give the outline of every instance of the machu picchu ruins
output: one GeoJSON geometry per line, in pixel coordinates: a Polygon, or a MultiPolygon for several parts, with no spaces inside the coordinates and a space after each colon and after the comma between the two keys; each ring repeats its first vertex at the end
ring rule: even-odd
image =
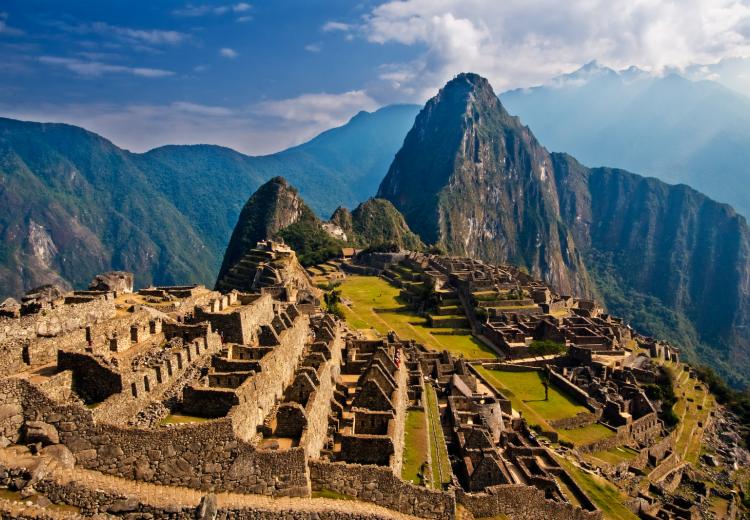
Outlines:
{"type": "Polygon", "coordinates": [[[7,299],[0,318],[0,346],[2,350],[0,482],[12,499],[0,501],[4,515],[34,518],[68,518],[101,515],[130,518],[428,518],[597,519],[615,517],[602,504],[597,485],[622,502],[617,507],[641,518],[706,518],[718,500],[734,515],[740,499],[723,486],[703,487],[695,471],[722,471],[724,483],[750,456],[738,441],[736,420],[712,400],[673,345],[643,336],[590,300],[562,295],[516,268],[438,254],[343,250],[338,259],[304,269],[289,246],[264,239],[227,269],[214,291],[200,285],[135,288],[130,273],[102,273],[85,290],[66,292],[50,285],[29,291],[20,303],[7,299]],[[391,288],[408,321],[370,324],[346,288],[355,279],[391,288]],[[677,428],[667,413],[665,375],[683,413],[677,428]],[[473,351],[451,346],[450,337],[472,342],[473,351]],[[703,437],[715,444],[711,455],[700,451],[703,437]],[[447,349],[424,338],[443,338],[447,349]]]}

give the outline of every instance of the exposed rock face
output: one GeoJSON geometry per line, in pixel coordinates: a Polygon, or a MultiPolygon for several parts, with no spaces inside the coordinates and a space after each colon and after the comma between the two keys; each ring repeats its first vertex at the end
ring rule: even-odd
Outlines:
{"type": "Polygon", "coordinates": [[[486,79],[474,74],[461,74],[445,86],[420,112],[380,187],[378,196],[390,200],[403,214],[409,226],[427,242],[441,244],[452,254],[476,257],[488,261],[526,266],[533,275],[543,278],[561,292],[585,295],[592,292],[585,267],[569,231],[560,219],[558,199],[550,154],[539,144],[529,130],[505,111],[486,79]]]}
{"type": "Polygon", "coordinates": [[[96,276],[89,285],[89,290],[102,291],[111,291],[119,293],[132,293],[133,291],[134,277],[132,273],[121,271],[113,271],[111,272],[103,273],[96,276]]]}
{"type": "Polygon", "coordinates": [[[281,230],[303,219],[315,219],[313,214],[293,187],[282,177],[275,177],[260,187],[248,200],[242,210],[226,250],[218,277],[219,281],[230,268],[241,259],[244,254],[254,248],[259,241],[275,236],[281,230]]]}
{"type": "Polygon", "coordinates": [[[505,111],[485,79],[473,74],[462,74],[447,84],[422,110],[381,184],[378,195],[391,201],[404,215],[408,224],[427,242],[442,244],[451,253],[523,265],[562,292],[599,293],[614,313],[623,315],[642,330],[678,340],[689,356],[698,353],[737,385],[750,380],[750,342],[745,334],[750,320],[750,231],[745,220],[726,205],[720,204],[683,185],[675,186],[615,169],[584,167],[567,155],[550,153],[537,142],[530,130],[505,111]]]}

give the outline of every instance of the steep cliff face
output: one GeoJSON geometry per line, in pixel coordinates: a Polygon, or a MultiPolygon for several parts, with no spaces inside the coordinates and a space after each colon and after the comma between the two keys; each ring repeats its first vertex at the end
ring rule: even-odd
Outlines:
{"type": "Polygon", "coordinates": [[[441,244],[452,254],[471,256],[494,262],[507,262],[526,267],[533,275],[544,278],[562,293],[590,294],[591,289],[586,269],[569,231],[561,220],[551,156],[536,140],[529,130],[505,111],[486,79],[473,74],[461,74],[445,86],[420,112],[380,187],[378,196],[390,200],[404,216],[409,226],[427,242],[441,244]]]}
{"type": "Polygon", "coordinates": [[[733,367],[747,367],[750,360],[750,345],[746,333],[750,324],[750,231],[744,218],[727,205],[718,203],[685,185],[668,185],[656,179],[643,177],[622,170],[605,168],[585,168],[567,154],[553,154],[562,214],[598,283],[599,288],[613,313],[623,312],[638,325],[662,327],[655,318],[666,309],[676,314],[668,318],[669,330],[657,331],[673,337],[677,334],[682,343],[705,356],[715,356],[706,345],[715,347],[722,353],[714,362],[722,364],[729,373],[733,367]],[[639,297],[623,299],[615,291],[625,294],[648,295],[656,298],[652,304],[638,303],[639,297]]]}
{"type": "Polygon", "coordinates": [[[242,209],[226,250],[218,277],[219,281],[231,267],[248,251],[254,248],[258,241],[274,237],[282,230],[293,224],[302,221],[316,221],[315,216],[296,191],[283,177],[275,177],[260,187],[248,200],[242,209]]]}
{"type": "Polygon", "coordinates": [[[718,203],[684,185],[675,186],[620,170],[605,168],[588,169],[566,154],[549,154],[518,119],[508,115],[485,80],[473,74],[462,74],[447,84],[422,110],[380,187],[378,195],[392,201],[404,215],[408,224],[428,242],[443,244],[452,253],[523,265],[563,292],[599,295],[613,313],[625,316],[637,329],[677,341],[689,357],[713,364],[737,386],[750,381],[750,341],[746,338],[750,319],[750,231],[744,218],[727,205],[718,203]]]}

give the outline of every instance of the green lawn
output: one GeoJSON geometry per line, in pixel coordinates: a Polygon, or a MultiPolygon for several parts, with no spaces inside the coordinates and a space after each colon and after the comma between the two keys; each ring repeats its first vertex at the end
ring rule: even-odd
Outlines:
{"type": "Polygon", "coordinates": [[[628,462],[634,459],[638,455],[637,451],[627,447],[618,447],[607,450],[595,452],[591,454],[591,456],[612,465],[616,465],[624,462],[628,462]]]}
{"type": "Polygon", "coordinates": [[[452,480],[452,471],[441,424],[437,395],[432,385],[426,382],[425,387],[425,404],[428,414],[430,433],[430,447],[432,464],[433,480],[433,487],[436,489],[441,489],[443,484],[449,484],[452,480]]]}
{"type": "Polygon", "coordinates": [[[427,462],[429,445],[428,440],[428,431],[427,424],[424,412],[419,410],[411,410],[407,412],[405,424],[405,435],[403,455],[403,462],[401,475],[403,479],[419,485],[422,481],[418,474],[423,464],[427,462]]]}
{"type": "Polygon", "coordinates": [[[192,423],[207,422],[213,419],[208,418],[193,416],[185,415],[178,413],[174,413],[169,415],[168,415],[161,420],[160,424],[164,425],[169,424],[183,424],[192,423]]]}
{"type": "Polygon", "coordinates": [[[417,315],[400,302],[398,296],[400,290],[381,278],[369,276],[347,276],[340,288],[342,297],[352,303],[345,305],[344,313],[348,323],[356,329],[374,329],[383,334],[393,329],[401,339],[413,339],[429,348],[441,351],[446,350],[455,355],[472,359],[497,357],[491,349],[469,334],[432,334],[439,331],[428,327],[425,318],[417,315]]]}
{"type": "Polygon", "coordinates": [[[566,440],[577,445],[587,445],[614,435],[613,431],[598,422],[581,428],[565,429],[558,429],[557,431],[560,439],[566,440]]]}
{"type": "Polygon", "coordinates": [[[624,503],[626,497],[612,484],[606,480],[582,470],[565,459],[559,457],[555,457],[562,466],[583,490],[586,494],[603,513],[606,520],[636,520],[638,517],[627,508],[624,503]]]}
{"type": "Polygon", "coordinates": [[[549,399],[545,401],[544,389],[539,372],[534,371],[524,372],[516,372],[497,370],[489,370],[477,365],[478,370],[493,386],[510,399],[514,409],[521,411],[530,424],[540,424],[548,429],[552,429],[547,422],[574,416],[581,412],[587,412],[588,409],[578,404],[570,397],[553,386],[549,387],[549,399]]]}

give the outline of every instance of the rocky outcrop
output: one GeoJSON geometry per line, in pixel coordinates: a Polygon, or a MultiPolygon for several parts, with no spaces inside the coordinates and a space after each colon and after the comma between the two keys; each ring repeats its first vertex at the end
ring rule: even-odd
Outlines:
{"type": "Polygon", "coordinates": [[[89,285],[89,290],[114,292],[121,293],[133,293],[134,277],[133,273],[121,271],[110,272],[99,274],[93,279],[89,285]]]}
{"type": "Polygon", "coordinates": [[[218,281],[249,251],[256,247],[257,243],[263,240],[274,237],[279,231],[301,220],[316,220],[315,216],[296,191],[283,177],[275,177],[260,187],[248,200],[242,210],[227,247],[218,277],[218,281]]]}

